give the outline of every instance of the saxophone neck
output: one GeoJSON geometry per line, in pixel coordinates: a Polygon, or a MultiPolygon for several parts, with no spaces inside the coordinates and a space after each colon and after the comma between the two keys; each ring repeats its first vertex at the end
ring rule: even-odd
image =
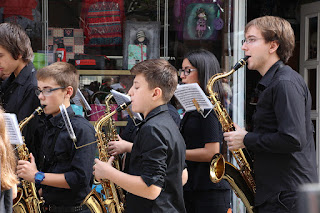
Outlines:
{"type": "Polygon", "coordinates": [[[210,95],[214,93],[213,90],[213,84],[218,80],[225,77],[229,76],[239,69],[240,68],[245,65],[247,61],[250,56],[245,56],[245,57],[239,60],[229,72],[225,73],[218,73],[212,76],[209,80],[207,84],[207,91],[208,91],[210,95]]]}
{"type": "Polygon", "coordinates": [[[43,106],[39,106],[29,117],[27,117],[21,121],[20,120],[19,126],[20,132],[22,132],[24,127],[25,127],[32,118],[35,117],[36,114],[40,115],[43,110],[43,106]]]}
{"type": "Polygon", "coordinates": [[[119,112],[126,109],[130,104],[132,102],[126,102],[128,103],[124,103],[118,106],[117,109],[111,112],[107,113],[100,118],[95,124],[94,127],[97,133],[98,132],[102,132],[102,127],[106,121],[107,122],[110,118],[111,119],[112,116],[118,112],[119,112]]]}
{"type": "Polygon", "coordinates": [[[111,112],[110,103],[110,102],[113,97],[112,93],[110,93],[106,96],[105,101],[106,109],[106,113],[110,113],[111,112]]]}
{"type": "Polygon", "coordinates": [[[226,73],[218,73],[212,76],[209,80],[207,86],[207,90],[210,95],[213,94],[214,94],[213,87],[214,83],[218,80],[222,78],[228,77],[228,76],[232,74],[237,70],[233,69],[228,72],[226,73]]]}

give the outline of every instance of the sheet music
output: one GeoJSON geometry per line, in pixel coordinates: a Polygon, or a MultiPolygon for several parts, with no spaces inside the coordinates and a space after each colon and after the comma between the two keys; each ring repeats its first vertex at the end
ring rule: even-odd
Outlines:
{"type": "Polygon", "coordinates": [[[7,133],[11,144],[20,145],[24,144],[23,143],[22,135],[21,134],[18,123],[16,115],[11,113],[4,113],[3,115],[4,117],[6,128],[7,133]]]}
{"type": "Polygon", "coordinates": [[[79,88],[78,87],[76,95],[72,99],[75,104],[79,106],[83,106],[85,109],[90,111],[92,110],[90,106],[85,98],[79,88]]]}
{"type": "Polygon", "coordinates": [[[209,109],[213,109],[213,105],[212,104],[203,91],[197,83],[191,83],[193,84],[188,84],[178,85],[176,90],[174,94],[177,99],[183,107],[185,110],[187,112],[196,110],[196,108],[193,102],[193,99],[197,99],[196,100],[202,110],[209,109]]]}
{"type": "MultiPolygon", "coordinates": [[[[131,101],[131,100],[130,96],[119,92],[115,90],[111,90],[111,92],[118,105],[120,105],[124,103],[128,103],[127,102],[131,101]]],[[[131,105],[129,105],[129,109],[132,113],[134,118],[141,120],[143,120],[140,114],[135,112],[132,112],[131,105]]]]}

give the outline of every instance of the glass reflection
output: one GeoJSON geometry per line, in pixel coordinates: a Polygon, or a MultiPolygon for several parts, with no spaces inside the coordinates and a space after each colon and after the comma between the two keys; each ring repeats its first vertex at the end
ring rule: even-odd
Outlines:
{"type": "Polygon", "coordinates": [[[309,37],[308,42],[309,40],[308,51],[308,59],[316,59],[317,57],[317,40],[318,22],[318,18],[317,16],[309,19],[309,37]]]}
{"type": "Polygon", "coordinates": [[[312,105],[311,110],[316,110],[316,105],[317,101],[316,96],[317,98],[316,85],[317,87],[316,83],[317,75],[316,69],[308,69],[308,83],[307,81],[308,87],[309,88],[312,98],[312,105]]]}

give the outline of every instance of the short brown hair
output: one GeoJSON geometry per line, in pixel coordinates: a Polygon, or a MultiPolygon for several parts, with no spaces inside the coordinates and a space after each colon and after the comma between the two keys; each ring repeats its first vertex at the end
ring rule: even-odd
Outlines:
{"type": "Polygon", "coordinates": [[[16,61],[21,54],[23,61],[28,63],[32,60],[33,56],[33,52],[30,39],[26,33],[19,25],[10,23],[1,23],[0,26],[0,46],[1,46],[9,52],[16,61]]]}
{"type": "Polygon", "coordinates": [[[73,95],[70,97],[72,98],[74,97],[77,91],[77,89],[79,85],[79,74],[76,68],[71,64],[64,62],[56,62],[48,66],[42,68],[37,71],[37,80],[43,80],[51,78],[55,80],[59,86],[63,87],[67,87],[69,86],[73,87],[73,95]]]}
{"type": "Polygon", "coordinates": [[[178,81],[177,72],[177,70],[167,61],[163,59],[148,59],[150,60],[143,61],[137,64],[131,69],[131,73],[135,75],[139,74],[143,74],[147,82],[150,89],[154,89],[154,88],[158,87],[162,90],[163,98],[164,101],[167,102],[171,99],[176,89],[178,81]]]}
{"type": "Polygon", "coordinates": [[[245,28],[245,32],[247,32],[250,27],[253,26],[261,30],[262,35],[267,42],[272,41],[277,41],[279,45],[278,50],[277,48],[277,53],[281,60],[286,63],[292,55],[295,45],[295,37],[294,32],[289,22],[282,18],[273,16],[265,16],[254,19],[247,24],[245,28]]]}

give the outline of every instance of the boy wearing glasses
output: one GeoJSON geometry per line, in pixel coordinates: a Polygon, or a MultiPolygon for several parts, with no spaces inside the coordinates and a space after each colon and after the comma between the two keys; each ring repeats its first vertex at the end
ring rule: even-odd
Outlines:
{"type": "Polygon", "coordinates": [[[245,147],[254,153],[254,171],[256,184],[255,205],[256,211],[260,213],[271,212],[297,212],[297,190],[301,184],[318,182],[313,125],[310,116],[312,99],[308,88],[301,75],[285,64],[291,56],[294,49],[295,39],[293,30],[289,22],[279,17],[265,16],[250,21],[245,28],[246,39],[242,46],[246,56],[250,56],[247,67],[251,70],[256,70],[263,76],[256,87],[260,94],[256,107],[256,111],[253,116],[254,128],[253,132],[248,132],[236,125],[236,131],[224,133],[224,138],[228,143],[230,151],[245,147]]]}
{"type": "MultiPolygon", "coordinates": [[[[38,99],[34,92],[37,87],[36,70],[32,62],[33,52],[29,37],[21,27],[17,25],[9,23],[2,23],[0,26],[0,76],[9,76],[2,83],[0,89],[0,98],[1,104],[5,111],[6,112],[16,114],[18,121],[19,122],[31,114],[40,104],[38,99]]],[[[38,145],[32,143],[36,128],[40,128],[39,117],[38,115],[23,129],[23,134],[25,138],[25,142],[30,151],[35,152],[35,150],[38,145]]]]}
{"type": "Polygon", "coordinates": [[[95,144],[88,145],[81,148],[77,149],[71,139],[59,108],[61,104],[65,105],[69,117],[77,140],[75,145],[78,147],[96,141],[94,128],[86,119],[81,116],[75,115],[70,104],[70,99],[74,97],[78,87],[79,81],[79,76],[77,70],[73,65],[63,62],[57,62],[41,69],[37,72],[38,88],[35,92],[44,108],[44,112],[47,116],[45,121],[46,125],[41,147],[39,167],[36,166],[34,157],[30,153],[31,162],[21,160],[18,162],[17,171],[18,176],[26,180],[40,185],[45,202],[44,212],[90,212],[86,205],[80,205],[84,199],[91,191],[92,171],[96,148],[95,144]]]}

